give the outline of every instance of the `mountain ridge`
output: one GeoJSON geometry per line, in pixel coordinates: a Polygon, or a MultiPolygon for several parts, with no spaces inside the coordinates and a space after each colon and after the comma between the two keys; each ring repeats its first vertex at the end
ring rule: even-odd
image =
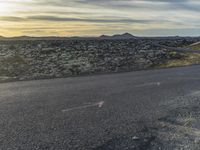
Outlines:
{"type": "MultiPolygon", "coordinates": [[[[118,40],[123,39],[121,40],[130,39],[179,39],[184,37],[176,36],[163,36],[145,37],[135,36],[129,33],[124,33],[122,34],[107,35],[93,36],[89,37],[85,36],[73,36],[69,37],[59,36],[42,36],[44,37],[37,36],[39,37],[33,36],[24,36],[26,35],[11,37],[5,37],[0,35],[0,40],[87,40],[91,39],[102,40],[118,40]]],[[[191,38],[190,36],[186,36],[183,38],[191,38]]],[[[198,36],[199,37],[200,39],[200,36],[198,36]]]]}
{"type": "Polygon", "coordinates": [[[98,38],[105,39],[135,39],[138,37],[131,35],[133,34],[127,33],[123,33],[125,34],[117,34],[110,36],[106,35],[102,35],[98,38]]]}
{"type": "Polygon", "coordinates": [[[115,34],[110,36],[108,35],[102,35],[98,37],[84,37],[78,36],[66,37],[50,36],[39,37],[25,36],[9,37],[0,36],[0,39],[4,39],[13,40],[17,39],[21,40],[30,39],[58,39],[56,38],[63,39],[88,39],[92,38],[101,39],[135,39],[136,37],[129,33],[125,33],[123,34],[115,34]]]}

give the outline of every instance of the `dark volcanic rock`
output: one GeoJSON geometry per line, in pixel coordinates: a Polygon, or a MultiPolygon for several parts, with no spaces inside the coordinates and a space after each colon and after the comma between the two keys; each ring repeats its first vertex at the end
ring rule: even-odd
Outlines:
{"type": "MultiPolygon", "coordinates": [[[[160,64],[173,57],[175,57],[169,54],[167,50],[156,47],[152,44],[149,39],[114,39],[98,39],[94,38],[89,40],[22,40],[4,41],[0,41],[0,78],[9,78],[9,77],[21,79],[30,79],[56,77],[62,77],[74,75],[90,74],[95,73],[104,73],[113,72],[128,71],[146,69],[150,68],[155,65],[160,64]]],[[[127,33],[122,35],[125,38],[131,37],[133,36],[127,33]]],[[[175,43],[182,43],[177,40],[175,43]]],[[[167,42],[170,43],[175,40],[167,42]]],[[[118,35],[114,36],[118,38],[118,35]]]]}

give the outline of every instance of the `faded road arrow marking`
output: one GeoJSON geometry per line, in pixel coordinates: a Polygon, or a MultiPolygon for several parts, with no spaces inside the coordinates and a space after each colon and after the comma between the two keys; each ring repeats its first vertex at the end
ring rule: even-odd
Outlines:
{"type": "Polygon", "coordinates": [[[153,86],[153,85],[160,86],[161,84],[161,82],[149,82],[151,83],[146,83],[134,86],[135,87],[137,88],[138,87],[153,86]]]}
{"type": "Polygon", "coordinates": [[[99,101],[101,102],[97,102],[92,104],[76,107],[62,110],[62,112],[67,112],[75,110],[85,109],[86,108],[98,106],[96,107],[100,108],[104,105],[104,101],[99,101]]]}

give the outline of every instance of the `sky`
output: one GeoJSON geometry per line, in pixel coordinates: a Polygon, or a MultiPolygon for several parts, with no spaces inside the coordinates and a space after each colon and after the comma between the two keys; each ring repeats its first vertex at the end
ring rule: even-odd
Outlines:
{"type": "Polygon", "coordinates": [[[0,35],[9,37],[14,36],[22,36],[24,35],[31,36],[98,36],[104,34],[112,35],[113,34],[118,34],[128,32],[134,35],[139,36],[200,36],[200,0],[0,0],[0,35]]]}

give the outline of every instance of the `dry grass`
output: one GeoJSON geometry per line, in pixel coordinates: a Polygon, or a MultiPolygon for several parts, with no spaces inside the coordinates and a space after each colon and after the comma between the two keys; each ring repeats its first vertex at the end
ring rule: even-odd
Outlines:
{"type": "Polygon", "coordinates": [[[189,48],[190,48],[194,50],[200,50],[200,43],[198,42],[199,43],[195,43],[189,46],[186,47],[189,48]]]}
{"type": "MultiPolygon", "coordinates": [[[[200,54],[194,53],[184,53],[186,54],[181,54],[182,56],[181,58],[177,58],[168,60],[164,63],[160,65],[156,66],[156,68],[163,68],[176,67],[185,66],[197,64],[200,64],[200,54]]],[[[173,54],[174,56],[176,52],[173,52],[173,54]]]]}

